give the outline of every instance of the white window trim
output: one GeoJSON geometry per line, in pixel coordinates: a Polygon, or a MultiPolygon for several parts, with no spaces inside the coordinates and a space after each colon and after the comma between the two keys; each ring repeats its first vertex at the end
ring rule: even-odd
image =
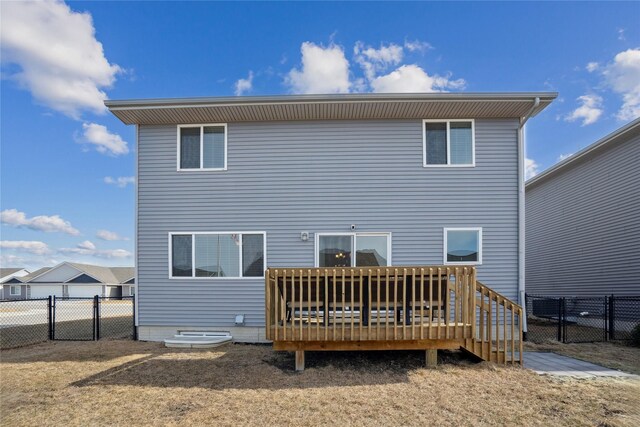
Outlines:
{"type": "MultiPolygon", "coordinates": [[[[392,233],[390,232],[323,232],[319,233],[315,233],[314,242],[314,267],[319,268],[319,238],[325,236],[353,236],[353,241],[354,253],[357,246],[356,240],[358,235],[363,236],[380,236],[387,237],[387,266],[392,266],[392,233]]],[[[356,257],[352,256],[352,267],[355,267],[356,257]]]]}
{"type": "Polygon", "coordinates": [[[10,296],[20,296],[22,293],[22,285],[10,285],[10,288],[9,292],[10,296]],[[19,291],[18,293],[14,293],[13,290],[14,287],[16,287],[20,290],[19,291]]]}
{"type": "Polygon", "coordinates": [[[168,269],[169,279],[186,280],[212,280],[216,281],[233,280],[241,280],[264,279],[264,270],[262,276],[243,276],[243,257],[242,259],[243,237],[244,234],[259,234],[263,235],[263,254],[264,266],[265,270],[267,266],[267,233],[263,231],[220,231],[212,232],[187,231],[183,232],[168,232],[168,269]],[[228,234],[236,234],[240,235],[239,255],[239,271],[241,275],[237,277],[195,277],[195,235],[226,235],[228,234]],[[191,235],[192,239],[192,276],[173,276],[172,259],[172,237],[175,235],[191,235]]]}
{"type": "Polygon", "coordinates": [[[483,253],[483,231],[482,227],[458,227],[454,228],[443,228],[443,265],[482,265],[483,253]],[[474,231],[478,232],[479,237],[478,238],[479,252],[478,250],[478,261],[474,262],[447,262],[448,243],[447,234],[450,231],[474,231]]]}
{"type": "Polygon", "coordinates": [[[423,167],[427,168],[436,167],[434,168],[451,167],[455,167],[470,168],[475,167],[475,119],[423,119],[422,122],[423,144],[423,167]],[[451,164],[450,153],[451,153],[450,146],[450,122],[471,122],[472,140],[472,164],[451,164]],[[446,123],[447,164],[427,164],[426,132],[426,123],[446,123]]]}
{"type": "Polygon", "coordinates": [[[227,171],[227,150],[228,146],[227,142],[228,138],[228,129],[226,123],[212,123],[208,124],[191,124],[177,125],[177,171],[184,172],[218,171],[227,171]],[[224,127],[224,166],[221,168],[203,168],[203,153],[204,131],[204,127],[224,127]],[[200,168],[181,168],[181,159],[180,140],[181,134],[180,130],[183,128],[196,128],[200,127],[200,168]]]}
{"type": "Polygon", "coordinates": [[[134,296],[135,294],[134,290],[134,286],[130,285],[129,288],[129,296],[134,296]]]}

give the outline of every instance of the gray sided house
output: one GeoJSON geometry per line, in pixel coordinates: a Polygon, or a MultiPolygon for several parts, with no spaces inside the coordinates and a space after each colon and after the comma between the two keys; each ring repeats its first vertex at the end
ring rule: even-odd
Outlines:
{"type": "Polygon", "coordinates": [[[526,182],[526,264],[527,292],[535,295],[591,297],[613,294],[617,296],[636,296],[640,294],[640,118],[619,129],[526,182]]]}
{"type": "Polygon", "coordinates": [[[524,228],[523,133],[521,127],[527,119],[543,110],[557,95],[552,93],[504,93],[496,94],[367,94],[107,101],[109,109],[126,124],[137,125],[137,189],[136,258],[138,293],[137,321],[140,340],[159,340],[183,330],[231,331],[237,340],[261,341],[265,340],[265,271],[267,267],[454,265],[478,265],[478,279],[507,297],[519,301],[524,284],[524,228]]]}
{"type": "Polygon", "coordinates": [[[21,267],[9,267],[5,268],[0,268],[0,300],[5,299],[9,300],[14,299],[24,299],[26,296],[26,287],[23,286],[21,278],[29,274],[29,271],[21,267]]]}

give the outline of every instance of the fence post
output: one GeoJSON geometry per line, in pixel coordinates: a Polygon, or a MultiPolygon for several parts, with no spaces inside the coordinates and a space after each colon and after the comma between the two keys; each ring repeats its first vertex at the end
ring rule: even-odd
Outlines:
{"type": "Polygon", "coordinates": [[[567,334],[566,303],[566,298],[562,297],[561,307],[562,329],[562,342],[565,343],[567,342],[567,334]]]}
{"type": "Polygon", "coordinates": [[[132,321],[133,325],[133,340],[137,341],[138,337],[136,325],[136,313],[135,304],[136,298],[135,293],[132,297],[132,309],[133,317],[132,321]]]}
{"type": "Polygon", "coordinates": [[[93,337],[94,341],[99,340],[100,331],[99,330],[99,323],[100,325],[99,316],[99,299],[98,294],[94,296],[93,306],[94,310],[93,323],[94,328],[93,329],[93,337]]]}
{"type": "Polygon", "coordinates": [[[56,295],[53,295],[52,301],[52,314],[51,319],[52,317],[51,326],[51,330],[52,340],[55,340],[55,336],[56,316],[56,295]]]}
{"type": "Polygon", "coordinates": [[[53,301],[51,294],[48,297],[48,330],[49,340],[53,340],[53,309],[52,305],[53,301]]]}
{"type": "Polygon", "coordinates": [[[557,299],[557,330],[556,335],[557,341],[561,341],[561,299],[559,296],[557,299]]]}
{"type": "Polygon", "coordinates": [[[615,307],[614,296],[613,294],[609,297],[608,306],[608,325],[609,339],[614,341],[615,337],[615,307]]]}

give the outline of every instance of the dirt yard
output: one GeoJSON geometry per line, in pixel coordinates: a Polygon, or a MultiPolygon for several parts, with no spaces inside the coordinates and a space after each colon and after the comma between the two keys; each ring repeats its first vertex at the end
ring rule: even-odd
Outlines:
{"type": "Polygon", "coordinates": [[[322,425],[480,425],[617,425],[640,426],[640,382],[636,380],[610,379],[586,380],[560,380],[540,376],[520,368],[500,367],[486,363],[475,364],[454,353],[442,353],[436,370],[423,369],[424,352],[308,353],[305,373],[293,373],[293,355],[274,352],[267,346],[229,345],[211,351],[165,349],[160,344],[128,341],[100,341],[96,342],[56,342],[0,352],[0,424],[7,426],[57,425],[61,426],[142,425],[322,425]]]}

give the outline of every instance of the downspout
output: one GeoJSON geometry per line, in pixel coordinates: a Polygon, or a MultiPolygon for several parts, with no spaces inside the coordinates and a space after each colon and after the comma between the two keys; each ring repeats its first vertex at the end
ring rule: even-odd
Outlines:
{"type": "Polygon", "coordinates": [[[523,308],[523,324],[524,338],[526,341],[527,329],[527,323],[525,291],[525,187],[524,183],[525,179],[525,124],[532,115],[540,103],[540,98],[536,97],[532,106],[525,115],[520,119],[520,123],[518,129],[518,295],[519,303],[523,308]]]}

